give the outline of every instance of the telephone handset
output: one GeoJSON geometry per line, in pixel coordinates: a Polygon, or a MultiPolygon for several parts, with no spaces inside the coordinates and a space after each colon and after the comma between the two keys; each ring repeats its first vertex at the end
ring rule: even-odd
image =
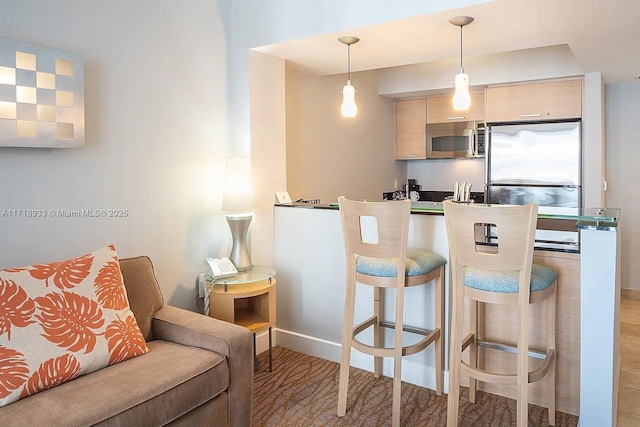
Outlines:
{"type": "Polygon", "coordinates": [[[231,261],[226,256],[221,258],[205,258],[205,262],[209,269],[209,273],[216,279],[220,278],[229,277],[238,274],[237,270],[231,261]]]}

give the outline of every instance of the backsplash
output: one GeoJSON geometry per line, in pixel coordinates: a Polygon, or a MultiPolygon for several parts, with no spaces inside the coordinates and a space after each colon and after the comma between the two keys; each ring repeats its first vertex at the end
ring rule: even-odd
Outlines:
{"type": "Polygon", "coordinates": [[[415,160],[407,162],[407,177],[414,179],[421,185],[421,190],[453,191],[454,182],[468,182],[472,184],[471,192],[484,192],[485,173],[484,168],[485,163],[483,159],[456,159],[452,160],[444,159],[442,160],[415,160]]]}

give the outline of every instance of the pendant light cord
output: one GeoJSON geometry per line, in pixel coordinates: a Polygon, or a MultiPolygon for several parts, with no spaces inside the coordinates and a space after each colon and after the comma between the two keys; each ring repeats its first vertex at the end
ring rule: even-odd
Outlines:
{"type": "Polygon", "coordinates": [[[351,44],[346,45],[348,46],[348,81],[350,81],[350,48],[351,44]]]}
{"type": "Polygon", "coordinates": [[[460,26],[460,67],[461,73],[464,73],[463,65],[462,61],[463,51],[462,53],[463,45],[463,39],[462,41],[463,33],[463,26],[460,26]]]}

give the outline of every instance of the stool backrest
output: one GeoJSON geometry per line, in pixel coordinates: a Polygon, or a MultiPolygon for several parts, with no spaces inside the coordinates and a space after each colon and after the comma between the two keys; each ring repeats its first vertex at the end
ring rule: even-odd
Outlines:
{"type": "Polygon", "coordinates": [[[521,271],[521,277],[528,286],[530,278],[535,234],[537,219],[538,205],[530,204],[521,206],[485,205],[462,204],[445,201],[443,205],[450,249],[450,262],[454,276],[457,271],[463,267],[471,267],[489,270],[512,271],[521,271]],[[477,245],[476,229],[483,224],[495,225],[498,233],[498,243],[497,250],[477,245]]]}
{"type": "Polygon", "coordinates": [[[401,265],[402,271],[398,270],[400,277],[404,277],[404,261],[406,253],[411,204],[410,200],[373,202],[349,200],[342,196],[338,199],[342,223],[345,248],[348,260],[358,255],[377,258],[397,258],[402,260],[401,265]],[[371,235],[373,225],[373,221],[363,221],[363,217],[373,217],[377,226],[377,239],[377,243],[372,243],[367,237],[371,235]]]}

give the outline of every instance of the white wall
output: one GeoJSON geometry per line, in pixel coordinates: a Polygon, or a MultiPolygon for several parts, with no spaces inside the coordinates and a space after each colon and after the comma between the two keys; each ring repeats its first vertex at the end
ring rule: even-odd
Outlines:
{"type": "Polygon", "coordinates": [[[640,83],[619,83],[606,86],[606,176],[608,184],[607,203],[609,207],[621,209],[620,226],[621,232],[621,288],[640,290],[640,265],[636,262],[640,257],[640,199],[635,190],[638,180],[638,164],[640,157],[640,130],[636,122],[640,116],[640,83]]]}
{"type": "Polygon", "coordinates": [[[273,217],[274,191],[286,189],[286,160],[285,121],[285,61],[256,51],[251,51],[250,56],[251,66],[250,91],[252,99],[251,106],[251,153],[255,192],[256,210],[251,228],[251,238],[252,260],[255,265],[273,265],[273,217]]]}
{"type": "Polygon", "coordinates": [[[399,184],[406,180],[406,162],[394,160],[393,131],[393,100],[377,95],[378,83],[378,73],[374,71],[351,74],[351,80],[356,89],[357,116],[353,118],[341,117],[340,110],[342,96],[341,91],[346,81],[346,75],[318,77],[293,69],[286,70],[287,165],[287,188],[293,200],[303,199],[319,199],[323,203],[337,202],[337,198],[342,195],[352,198],[381,200],[383,191],[393,191],[395,179],[399,184]]]}
{"type": "Polygon", "coordinates": [[[115,244],[121,257],[149,255],[154,262],[165,300],[174,305],[195,309],[195,275],[204,269],[202,257],[228,253],[231,241],[227,225],[220,211],[226,148],[226,61],[224,29],[217,4],[208,0],[135,2],[125,1],[26,0],[0,2],[0,37],[77,52],[84,55],[86,147],[81,149],[0,149],[0,209],[41,208],[48,209],[115,208],[128,210],[128,218],[50,218],[40,219],[0,217],[0,267],[10,267],[64,259],[83,254],[110,243],[115,244]]]}

